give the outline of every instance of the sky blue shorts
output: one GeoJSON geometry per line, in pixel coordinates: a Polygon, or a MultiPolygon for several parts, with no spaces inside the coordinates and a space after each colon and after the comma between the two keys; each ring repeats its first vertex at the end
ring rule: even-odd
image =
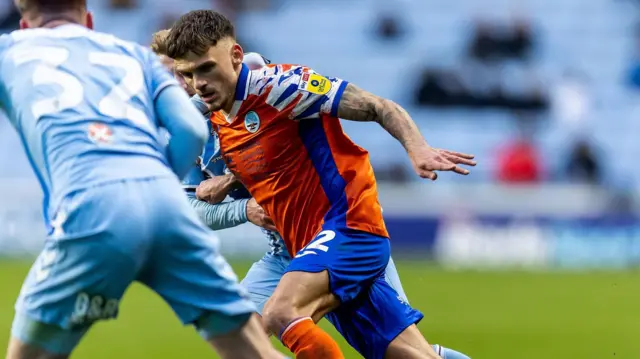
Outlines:
{"type": "Polygon", "coordinates": [[[29,344],[37,345],[52,353],[69,354],[87,329],[97,321],[115,318],[124,292],[133,281],[142,282],[160,295],[171,307],[183,323],[195,325],[205,337],[224,334],[244,324],[255,308],[246,295],[246,291],[237,282],[237,278],[228,264],[218,251],[218,239],[203,225],[190,205],[176,178],[157,178],[155,179],[120,181],[76,192],[66,197],[50,217],[53,230],[46,240],[45,246],[29,273],[16,304],[16,316],[12,330],[13,336],[29,344]]]}

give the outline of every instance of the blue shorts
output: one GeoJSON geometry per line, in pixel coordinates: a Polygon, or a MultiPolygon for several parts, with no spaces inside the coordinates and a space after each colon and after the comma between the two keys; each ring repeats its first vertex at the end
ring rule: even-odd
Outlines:
{"type": "Polygon", "coordinates": [[[76,192],[68,196],[59,204],[51,222],[55,230],[46,239],[45,247],[29,273],[16,304],[17,313],[12,332],[14,336],[27,343],[34,343],[53,353],[68,354],[83,334],[95,321],[115,318],[124,292],[133,281],[140,281],[159,294],[172,308],[183,323],[195,325],[207,336],[224,334],[242,325],[256,308],[246,297],[246,292],[237,282],[237,278],[228,264],[218,251],[218,239],[200,221],[175,178],[120,181],[76,192]],[[34,323],[48,324],[74,334],[75,340],[58,340],[54,343],[47,342],[33,329],[34,323]]]}
{"type": "MultiPolygon", "coordinates": [[[[286,252],[274,254],[272,253],[266,253],[259,261],[254,263],[249,270],[241,283],[247,290],[249,298],[257,308],[258,313],[261,314],[265,304],[272,295],[291,261],[291,257],[286,252]]],[[[402,286],[394,261],[391,257],[385,271],[385,280],[398,294],[402,301],[409,302],[402,286]]]]}
{"type": "Polygon", "coordinates": [[[325,316],[352,346],[367,359],[383,359],[387,348],[391,342],[408,327],[420,321],[423,317],[422,313],[412,308],[385,280],[385,270],[390,260],[390,246],[389,239],[364,232],[325,223],[320,234],[295,256],[286,271],[318,272],[326,270],[329,276],[331,292],[341,300],[341,307],[325,316]]]}

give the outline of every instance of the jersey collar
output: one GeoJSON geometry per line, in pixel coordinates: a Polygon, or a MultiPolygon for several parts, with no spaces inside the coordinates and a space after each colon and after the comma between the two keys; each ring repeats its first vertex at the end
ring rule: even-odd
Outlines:
{"type": "Polygon", "coordinates": [[[246,64],[243,63],[241,69],[238,79],[235,95],[235,100],[231,112],[225,116],[228,123],[231,123],[236,116],[241,106],[243,101],[248,97],[249,90],[249,86],[251,81],[251,72],[246,64]]]}
{"type": "Polygon", "coordinates": [[[249,90],[250,78],[250,71],[247,65],[243,63],[241,69],[238,79],[238,82],[236,87],[235,100],[238,101],[242,101],[246,99],[248,95],[249,90]]]}

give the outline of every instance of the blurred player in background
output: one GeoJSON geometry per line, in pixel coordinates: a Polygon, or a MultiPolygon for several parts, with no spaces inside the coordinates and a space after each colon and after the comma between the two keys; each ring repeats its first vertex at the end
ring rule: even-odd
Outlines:
{"type": "Polygon", "coordinates": [[[165,299],[185,324],[193,324],[224,358],[283,358],[272,347],[230,267],[218,252],[216,239],[202,224],[184,196],[178,178],[184,175],[200,152],[208,133],[198,111],[175,81],[148,49],[92,30],[92,15],[87,12],[85,0],[15,0],[22,15],[21,30],[0,38],[0,103],[20,135],[44,193],[44,210],[48,233],[43,251],[30,271],[19,296],[7,355],[8,359],[67,358],[94,322],[117,317],[119,303],[125,290],[135,280],[143,282],[165,299]],[[159,130],[162,125],[171,136],[167,149],[161,144],[159,130]]]}
{"type": "Polygon", "coordinates": [[[174,60],[166,55],[166,37],[168,36],[169,30],[165,29],[157,32],[153,34],[151,47],[152,51],[158,55],[160,61],[174,76],[183,89],[186,91],[189,96],[195,96],[195,89],[192,87],[186,84],[185,80],[180,76],[175,76],[174,65],[173,67],[174,60]]]}
{"type": "MultiPolygon", "coordinates": [[[[182,181],[191,203],[205,223],[214,230],[233,227],[243,223],[250,222],[260,227],[268,240],[270,249],[259,261],[253,264],[241,282],[247,290],[251,299],[258,308],[258,313],[261,314],[264,306],[273,293],[291,261],[291,258],[280,235],[276,231],[272,221],[236,178],[224,165],[216,133],[212,131],[199,162],[182,181]],[[234,200],[228,202],[221,202],[228,196],[234,200]]],[[[169,30],[163,30],[153,35],[152,49],[163,59],[170,68],[186,87],[191,88],[175,71],[173,60],[166,56],[166,39],[169,30]]],[[[403,289],[393,260],[390,258],[385,274],[386,281],[398,294],[401,299],[408,303],[407,297],[403,289]]],[[[256,53],[244,53],[243,62],[252,72],[270,64],[262,55],[256,53]]],[[[469,358],[460,353],[436,344],[433,349],[445,359],[463,359],[469,358]]],[[[208,120],[210,115],[207,105],[197,95],[192,99],[208,120]]],[[[211,129],[212,123],[207,121],[211,129]]]]}
{"type": "MultiPolygon", "coordinates": [[[[212,130],[209,115],[208,105],[196,96],[192,98],[192,103],[204,114],[208,114],[201,120],[208,125],[209,136],[202,152],[183,180],[183,187],[187,193],[190,202],[206,225],[210,228],[216,230],[229,228],[249,222],[255,224],[263,229],[268,238],[272,253],[282,253],[284,245],[277,234],[270,218],[265,214],[263,209],[253,200],[248,192],[228,171],[222,160],[216,135],[212,130]],[[228,195],[234,201],[222,202],[228,195]],[[195,193],[199,193],[199,197],[195,193]]],[[[153,35],[151,47],[167,67],[183,86],[186,91],[191,95],[195,90],[185,82],[183,78],[175,73],[172,59],[166,56],[166,48],[165,41],[169,30],[161,30],[153,35]]],[[[245,63],[253,68],[259,68],[265,65],[265,60],[258,54],[247,53],[245,59],[245,63]]]]}
{"type": "Polygon", "coordinates": [[[353,144],[342,131],[338,117],[350,120],[378,122],[404,145],[419,176],[435,180],[437,170],[469,174],[457,164],[475,165],[470,155],[434,149],[427,144],[406,112],[393,102],[379,98],[339,79],[328,79],[305,67],[290,65],[271,66],[252,72],[243,63],[243,49],[236,43],[233,25],[221,14],[211,11],[194,11],[180,18],[171,30],[167,43],[168,55],[174,59],[176,70],[197,92],[215,113],[211,116],[227,166],[273,219],[290,255],[295,256],[264,309],[263,316],[268,328],[299,358],[343,358],[336,343],[314,323],[325,315],[357,350],[366,358],[440,358],[414,326],[423,315],[410,307],[383,278],[390,256],[388,234],[383,222],[373,172],[366,151],[353,144]]]}

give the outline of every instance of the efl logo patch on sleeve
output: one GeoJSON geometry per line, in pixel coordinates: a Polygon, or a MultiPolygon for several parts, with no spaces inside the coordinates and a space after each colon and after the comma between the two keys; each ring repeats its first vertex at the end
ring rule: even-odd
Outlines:
{"type": "Polygon", "coordinates": [[[301,80],[299,86],[299,90],[306,91],[315,94],[320,95],[324,95],[328,93],[331,89],[331,81],[324,77],[318,74],[306,72],[302,74],[301,80]]]}

